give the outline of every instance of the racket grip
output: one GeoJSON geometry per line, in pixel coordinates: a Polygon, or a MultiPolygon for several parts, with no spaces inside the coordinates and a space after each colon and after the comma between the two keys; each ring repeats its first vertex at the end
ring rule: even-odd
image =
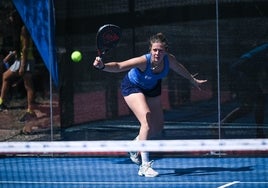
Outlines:
{"type": "Polygon", "coordinates": [[[102,61],[102,57],[101,56],[97,56],[99,57],[96,57],[97,61],[102,61]]]}

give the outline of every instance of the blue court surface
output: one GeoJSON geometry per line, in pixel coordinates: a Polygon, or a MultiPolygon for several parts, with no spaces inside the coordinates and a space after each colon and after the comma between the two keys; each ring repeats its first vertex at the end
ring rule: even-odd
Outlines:
{"type": "Polygon", "coordinates": [[[154,162],[153,166],[160,174],[158,177],[152,178],[141,177],[137,175],[138,170],[138,166],[132,163],[126,155],[118,157],[112,156],[100,157],[43,157],[4,157],[0,159],[0,188],[12,188],[17,187],[21,188],[25,187],[30,188],[40,187],[53,188],[97,187],[134,188],[148,187],[161,188],[171,188],[175,187],[194,188],[198,187],[207,188],[263,188],[268,187],[268,158],[252,157],[248,158],[230,157],[167,157],[154,157],[154,162]]]}

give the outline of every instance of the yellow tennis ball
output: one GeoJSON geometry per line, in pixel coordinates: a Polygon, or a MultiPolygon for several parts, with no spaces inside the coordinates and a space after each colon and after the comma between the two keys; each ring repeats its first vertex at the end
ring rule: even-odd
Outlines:
{"type": "Polygon", "coordinates": [[[80,51],[75,51],[71,54],[71,58],[73,62],[80,62],[82,58],[82,55],[80,51]]]}

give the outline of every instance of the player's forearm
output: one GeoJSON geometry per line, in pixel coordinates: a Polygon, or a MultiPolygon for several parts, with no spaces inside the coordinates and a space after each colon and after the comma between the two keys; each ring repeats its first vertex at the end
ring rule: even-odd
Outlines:
{"type": "Polygon", "coordinates": [[[14,51],[10,51],[9,53],[3,60],[4,63],[9,61],[10,58],[14,56],[16,52],[14,51]]]}
{"type": "Polygon", "coordinates": [[[178,68],[177,73],[179,74],[190,81],[192,83],[196,82],[195,81],[195,78],[190,73],[182,64],[178,64],[178,68]]]}
{"type": "Polygon", "coordinates": [[[115,73],[124,71],[123,67],[119,65],[121,64],[117,62],[107,62],[109,63],[104,63],[104,67],[103,71],[110,72],[111,72],[115,73]]]}

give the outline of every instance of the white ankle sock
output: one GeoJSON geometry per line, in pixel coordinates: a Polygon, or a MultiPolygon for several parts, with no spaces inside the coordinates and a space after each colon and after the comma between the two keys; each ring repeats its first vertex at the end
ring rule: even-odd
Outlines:
{"type": "Polygon", "coordinates": [[[142,165],[143,164],[150,162],[149,161],[149,152],[141,152],[142,165]]]}

